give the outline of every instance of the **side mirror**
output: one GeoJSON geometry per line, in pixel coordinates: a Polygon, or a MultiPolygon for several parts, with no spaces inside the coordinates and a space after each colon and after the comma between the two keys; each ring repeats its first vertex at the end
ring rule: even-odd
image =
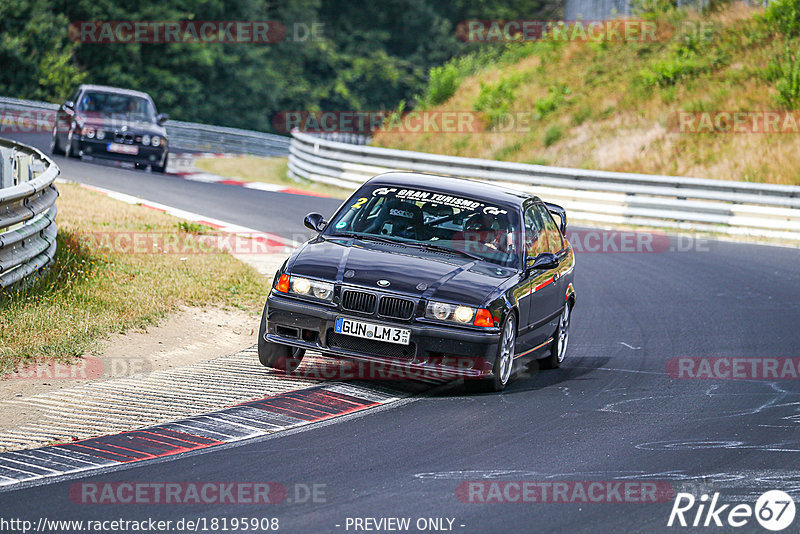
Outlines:
{"type": "Polygon", "coordinates": [[[325,227],[327,223],[322,215],[318,213],[309,213],[304,220],[304,225],[311,230],[317,232],[321,232],[325,227]]]}
{"type": "Polygon", "coordinates": [[[162,126],[167,122],[169,118],[168,114],[162,113],[163,114],[158,114],[156,118],[156,121],[158,125],[162,126]]]}
{"type": "Polygon", "coordinates": [[[547,270],[557,268],[559,264],[558,257],[554,253],[544,252],[535,257],[528,256],[526,260],[528,264],[528,270],[547,270]]]}
{"type": "Polygon", "coordinates": [[[66,100],[62,105],[62,109],[67,110],[74,111],[74,102],[70,100],[66,100]]]}
{"type": "Polygon", "coordinates": [[[563,207],[550,203],[544,203],[550,213],[560,218],[560,224],[559,228],[562,234],[566,236],[567,223],[567,219],[566,212],[563,207]]]}

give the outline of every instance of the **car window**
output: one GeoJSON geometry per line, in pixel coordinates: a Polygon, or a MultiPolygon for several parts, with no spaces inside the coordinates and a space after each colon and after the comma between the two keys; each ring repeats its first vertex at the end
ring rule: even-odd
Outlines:
{"type": "Polygon", "coordinates": [[[519,231],[518,216],[514,210],[488,202],[469,198],[446,192],[369,185],[364,187],[353,196],[332,219],[326,235],[357,233],[405,242],[425,243],[468,253],[497,264],[516,267],[520,265],[520,245],[515,241],[519,231]]]}
{"type": "Polygon", "coordinates": [[[84,112],[115,116],[123,116],[135,119],[153,121],[155,120],[155,111],[149,100],[141,97],[124,94],[97,92],[85,92],[81,97],[77,109],[84,112]]]}
{"type": "Polygon", "coordinates": [[[528,257],[534,257],[543,252],[548,252],[548,242],[540,213],[534,204],[525,209],[524,217],[525,221],[525,246],[528,257]]]}
{"type": "Polygon", "coordinates": [[[544,226],[544,230],[547,242],[547,252],[558,253],[563,247],[563,239],[560,231],[551,214],[544,205],[538,204],[537,207],[544,226]]]}

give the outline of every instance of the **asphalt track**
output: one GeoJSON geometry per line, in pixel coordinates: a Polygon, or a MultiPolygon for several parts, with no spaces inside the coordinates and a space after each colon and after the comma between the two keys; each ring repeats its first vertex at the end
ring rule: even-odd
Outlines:
{"type": "MultiPolygon", "coordinates": [[[[278,517],[281,532],[357,532],[347,518],[410,517],[413,533],[418,518],[451,518],[454,532],[766,532],[753,518],[739,529],[666,527],[674,499],[656,503],[606,503],[564,502],[471,503],[457,490],[462,482],[653,481],[666,484],[675,492],[720,494],[720,502],[752,504],[765,490],[782,489],[800,503],[800,380],[677,379],[666,373],[670,359],[684,357],[800,358],[800,250],[700,240],[671,242],[676,249],[652,253],[578,253],[575,284],[578,295],[567,362],[559,371],[526,370],[501,394],[470,394],[456,387],[303,430],[192,453],[81,478],[79,482],[277,482],[289,488],[289,498],[278,504],[97,505],[73,503],[68,493],[77,478],[0,493],[0,518],[81,520],[278,517]],[[306,503],[292,494],[296,484],[324,486],[324,497],[306,503]]],[[[302,232],[302,215],[313,210],[329,215],[338,201],[184,181],[177,178],[56,158],[65,178],[112,189],[272,233],[302,232]]],[[[799,517],[783,532],[800,532],[799,517]]],[[[685,517],[693,520],[696,506],[685,517]]]]}

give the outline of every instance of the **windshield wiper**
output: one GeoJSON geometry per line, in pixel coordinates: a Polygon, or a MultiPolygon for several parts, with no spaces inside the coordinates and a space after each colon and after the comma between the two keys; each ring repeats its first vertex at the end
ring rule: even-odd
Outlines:
{"type": "Polygon", "coordinates": [[[482,257],[462,250],[450,248],[445,246],[428,243],[419,242],[417,243],[409,243],[409,245],[414,246],[428,250],[460,255],[476,260],[481,261],[486,261],[482,257]]]}
{"type": "Polygon", "coordinates": [[[326,237],[334,237],[353,238],[361,240],[368,240],[394,245],[409,245],[409,243],[404,242],[386,238],[380,236],[369,234],[361,234],[350,232],[345,232],[341,233],[333,234],[326,237]]]}

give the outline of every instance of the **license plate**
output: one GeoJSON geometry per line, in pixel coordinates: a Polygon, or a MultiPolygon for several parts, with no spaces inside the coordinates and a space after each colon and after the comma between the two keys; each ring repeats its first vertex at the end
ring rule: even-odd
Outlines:
{"type": "Polygon", "coordinates": [[[112,152],[131,155],[138,155],[139,147],[135,145],[127,145],[116,143],[109,143],[107,147],[107,152],[112,152]]]}
{"type": "Polygon", "coordinates": [[[357,321],[345,318],[337,318],[335,325],[335,332],[355,337],[380,341],[402,345],[409,345],[411,330],[357,321]]]}

